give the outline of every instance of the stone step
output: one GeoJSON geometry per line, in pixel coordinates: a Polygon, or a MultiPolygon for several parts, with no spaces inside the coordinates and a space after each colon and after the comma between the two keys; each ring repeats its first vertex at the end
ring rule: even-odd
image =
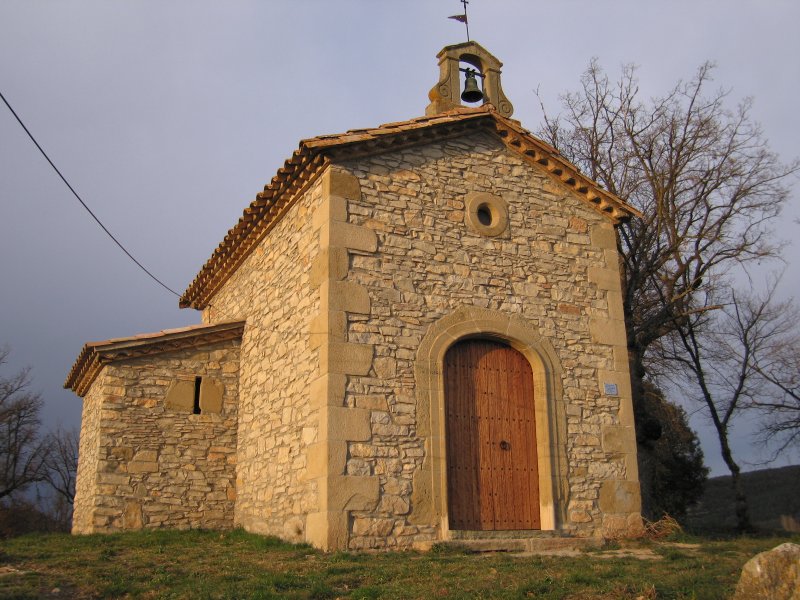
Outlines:
{"type": "Polygon", "coordinates": [[[450,539],[457,540],[480,539],[534,539],[546,538],[549,539],[570,537],[563,533],[555,531],[531,530],[526,529],[524,530],[450,530],[449,535],[450,539]]]}
{"type": "Polygon", "coordinates": [[[440,546],[477,553],[484,552],[523,552],[527,551],[527,540],[515,539],[466,539],[462,540],[452,540],[439,544],[440,546]]]}
{"type": "Polygon", "coordinates": [[[604,540],[597,538],[580,538],[561,536],[544,536],[538,535],[524,538],[502,537],[489,536],[485,537],[470,536],[462,539],[454,539],[438,544],[447,548],[453,548],[470,552],[503,552],[533,554],[576,554],[591,549],[601,548],[604,540]]]}

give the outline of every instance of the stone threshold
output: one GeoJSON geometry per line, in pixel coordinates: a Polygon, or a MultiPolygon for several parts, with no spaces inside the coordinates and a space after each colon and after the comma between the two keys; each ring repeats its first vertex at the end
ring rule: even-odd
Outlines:
{"type": "Polygon", "coordinates": [[[605,544],[603,538],[589,537],[572,537],[559,532],[532,530],[505,530],[503,531],[450,531],[450,540],[438,543],[438,546],[479,553],[484,552],[501,552],[535,554],[574,554],[600,548],[605,544]]]}

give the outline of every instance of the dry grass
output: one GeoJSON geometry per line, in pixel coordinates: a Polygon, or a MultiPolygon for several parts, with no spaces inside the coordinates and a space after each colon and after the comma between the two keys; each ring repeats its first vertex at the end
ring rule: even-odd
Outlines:
{"type": "Polygon", "coordinates": [[[660,540],[681,535],[685,532],[679,522],[669,515],[666,515],[657,521],[652,521],[644,520],[645,526],[644,538],[651,540],[660,540]]]}

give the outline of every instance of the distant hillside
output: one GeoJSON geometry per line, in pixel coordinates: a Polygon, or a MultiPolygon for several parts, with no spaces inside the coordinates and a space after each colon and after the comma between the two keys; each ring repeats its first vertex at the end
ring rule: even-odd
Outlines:
{"type": "MultiPolygon", "coordinates": [[[[800,532],[800,465],[748,472],[742,474],[745,492],[748,498],[752,523],[757,528],[767,530],[800,532]]],[[[711,530],[733,529],[735,525],[730,475],[708,479],[703,497],[699,504],[688,512],[687,523],[691,529],[711,530]]]]}

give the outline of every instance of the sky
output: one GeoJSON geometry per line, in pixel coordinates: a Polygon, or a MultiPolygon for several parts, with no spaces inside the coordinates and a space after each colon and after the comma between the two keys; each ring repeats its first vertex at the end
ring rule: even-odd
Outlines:
{"type": "MultiPolygon", "coordinates": [[[[0,0],[0,90],[86,203],[132,253],[172,289],[182,293],[240,214],[304,138],[424,115],[428,90],[438,81],[437,52],[446,45],[465,41],[464,26],[446,18],[463,10],[458,0],[237,0],[219,1],[0,0]]],[[[503,87],[524,127],[536,131],[543,118],[536,89],[551,112],[558,109],[558,95],[577,88],[581,73],[595,56],[613,78],[627,62],[637,64],[643,98],[660,95],[708,60],[716,62],[715,84],[730,91],[731,108],[745,97],[754,97],[753,116],[762,126],[772,148],[787,162],[799,156],[797,98],[800,91],[800,4],[793,0],[560,0],[470,0],[470,35],[503,62],[503,87]]],[[[81,400],[61,386],[83,343],[199,323],[199,312],[178,309],[177,298],[148,278],[106,236],[65,187],[4,106],[0,105],[0,343],[13,351],[4,374],[27,365],[45,402],[44,423],[72,427],[80,424],[81,400]]],[[[764,457],[744,424],[732,432],[734,451],[747,470],[764,457]]],[[[725,474],[716,442],[700,412],[691,416],[713,474],[725,474]]],[[[776,236],[790,241],[798,236],[800,183],[795,176],[793,197],[778,225],[776,236]]],[[[800,287],[796,244],[787,248],[783,295],[790,295],[800,287]]],[[[800,463],[796,453],[775,464],[800,463]]]]}

